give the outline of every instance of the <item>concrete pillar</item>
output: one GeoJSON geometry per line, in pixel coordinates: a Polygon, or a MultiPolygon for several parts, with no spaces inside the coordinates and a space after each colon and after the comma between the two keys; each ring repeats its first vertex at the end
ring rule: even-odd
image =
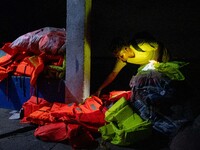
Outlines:
{"type": "Polygon", "coordinates": [[[89,31],[90,17],[90,13],[92,2],[92,0],[67,0],[67,13],[66,30],[67,34],[66,49],[66,78],[65,101],[66,103],[71,102],[83,102],[90,94],[90,60],[91,56],[90,45],[90,36],[89,31]]]}

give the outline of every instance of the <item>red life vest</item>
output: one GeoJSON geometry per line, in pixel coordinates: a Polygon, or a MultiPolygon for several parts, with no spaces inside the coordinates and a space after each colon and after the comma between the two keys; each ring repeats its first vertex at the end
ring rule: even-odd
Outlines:
{"type": "Polygon", "coordinates": [[[39,126],[36,130],[35,129],[34,136],[44,141],[58,142],[67,139],[68,134],[67,131],[67,125],[63,122],[57,122],[53,123],[47,124],[43,126],[39,126]]]}
{"type": "Polygon", "coordinates": [[[43,107],[44,106],[52,106],[50,105],[52,104],[45,100],[45,99],[34,96],[31,96],[29,100],[22,105],[23,110],[24,114],[24,115],[21,121],[22,123],[31,122],[27,120],[27,118],[30,114],[43,107]]]}
{"type": "Polygon", "coordinates": [[[131,95],[131,91],[111,91],[109,94],[109,99],[110,101],[114,101],[118,100],[122,97],[123,97],[127,100],[130,100],[131,95]]]}
{"type": "Polygon", "coordinates": [[[27,103],[22,106],[26,110],[25,112],[26,120],[36,124],[41,125],[35,130],[34,135],[39,138],[46,141],[61,141],[67,139],[73,148],[93,148],[97,146],[98,142],[94,139],[93,134],[98,132],[99,127],[105,125],[105,113],[106,109],[103,105],[102,100],[95,96],[87,97],[83,103],[78,105],[75,103],[66,104],[55,102],[52,104],[44,101],[40,98],[37,104],[36,102],[36,98],[32,97],[27,103]],[[42,102],[44,104],[42,107],[42,102]],[[29,111],[26,109],[30,109],[29,111]]]}
{"type": "Polygon", "coordinates": [[[12,62],[13,61],[13,57],[17,54],[17,51],[14,49],[10,48],[10,44],[12,43],[5,43],[3,47],[1,48],[0,49],[0,66],[5,66],[12,62]]]}
{"type": "Polygon", "coordinates": [[[43,125],[47,123],[55,122],[55,121],[54,117],[52,117],[50,112],[51,106],[44,106],[39,109],[33,112],[28,116],[26,120],[31,122],[32,123],[40,125],[43,125]]]}
{"type": "Polygon", "coordinates": [[[91,133],[81,126],[82,125],[76,124],[69,124],[67,125],[68,133],[68,138],[67,138],[70,144],[73,148],[74,149],[85,149],[87,148],[92,149],[97,147],[98,145],[98,143],[94,138],[91,133]]]}
{"type": "Polygon", "coordinates": [[[51,116],[52,116],[56,119],[54,120],[62,121],[66,121],[64,122],[68,121],[68,122],[73,118],[75,118],[75,115],[74,108],[78,105],[75,103],[66,104],[62,103],[54,102],[51,109],[51,116]]]}

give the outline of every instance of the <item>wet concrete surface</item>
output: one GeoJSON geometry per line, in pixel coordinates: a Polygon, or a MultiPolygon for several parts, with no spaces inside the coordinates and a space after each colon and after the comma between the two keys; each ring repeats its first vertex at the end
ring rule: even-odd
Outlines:
{"type": "Polygon", "coordinates": [[[1,122],[0,125],[0,150],[46,150],[61,150],[72,149],[70,145],[63,143],[45,142],[36,138],[33,133],[36,128],[36,126],[34,125],[23,123],[20,122],[20,119],[9,119],[12,115],[11,113],[13,110],[1,108],[0,111],[1,122]]]}

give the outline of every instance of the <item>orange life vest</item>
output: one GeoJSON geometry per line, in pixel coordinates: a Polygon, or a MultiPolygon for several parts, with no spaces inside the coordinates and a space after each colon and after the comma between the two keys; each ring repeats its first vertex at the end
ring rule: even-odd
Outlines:
{"type": "Polygon", "coordinates": [[[31,122],[27,120],[27,118],[30,114],[43,107],[44,106],[52,106],[50,105],[52,104],[45,100],[45,99],[34,96],[31,96],[29,100],[25,102],[22,106],[23,111],[24,115],[23,113],[23,117],[21,121],[23,123],[29,122],[27,123],[31,122]]]}

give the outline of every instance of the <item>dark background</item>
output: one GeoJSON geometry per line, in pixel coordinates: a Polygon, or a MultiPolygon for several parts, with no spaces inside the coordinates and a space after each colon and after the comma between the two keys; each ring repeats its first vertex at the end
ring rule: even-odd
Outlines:
{"type": "Polygon", "coordinates": [[[149,1],[141,0],[102,0],[104,1],[93,0],[93,24],[92,28],[93,34],[93,42],[95,49],[95,56],[105,56],[105,49],[107,49],[106,45],[107,46],[113,37],[119,36],[123,36],[130,37],[137,32],[144,31],[148,31],[158,39],[164,43],[168,49],[170,49],[175,57],[198,58],[199,54],[198,52],[198,57],[195,53],[199,46],[200,34],[200,10],[198,5],[194,1],[182,0],[181,2],[177,1],[159,0],[147,0],[149,1]]]}
{"type": "MultiPolygon", "coordinates": [[[[111,43],[112,39],[118,36],[129,38],[137,32],[144,31],[148,31],[164,44],[172,54],[173,59],[186,61],[190,62],[190,66],[183,70],[189,82],[197,88],[198,88],[199,78],[199,61],[200,51],[199,46],[200,36],[200,14],[199,5],[194,1],[183,0],[181,1],[157,0],[93,0],[91,24],[91,44],[92,55],[91,72],[91,92],[94,92],[103,81],[111,70],[115,62],[115,60],[109,51],[109,44],[111,43]]],[[[0,23],[0,42],[1,46],[6,42],[12,41],[21,35],[34,30],[48,26],[61,28],[66,27],[66,0],[8,0],[1,2],[0,15],[1,22],[0,23]]],[[[128,83],[132,75],[136,73],[138,66],[133,65],[129,65],[125,68],[124,68],[117,78],[109,87],[104,90],[106,92],[112,90],[128,90],[129,88],[128,83]]]]}
{"type": "MultiPolygon", "coordinates": [[[[172,60],[186,61],[191,63],[189,65],[181,69],[185,76],[187,81],[195,90],[199,89],[199,78],[200,72],[199,61],[200,51],[199,47],[200,39],[200,10],[197,2],[185,0],[180,1],[158,0],[106,0],[102,1],[98,0],[93,0],[92,27],[92,86],[95,90],[103,81],[111,70],[115,62],[109,51],[109,45],[113,38],[120,36],[127,38],[131,38],[136,32],[146,31],[150,33],[158,40],[164,43],[167,49],[171,52],[172,60]],[[101,76],[97,75],[101,74],[101,76]]],[[[115,81],[103,91],[108,92],[111,90],[128,90],[129,88],[128,84],[133,74],[135,74],[138,66],[132,65],[128,65],[128,67],[124,68],[115,81]]]]}
{"type": "Polygon", "coordinates": [[[1,45],[6,42],[9,42],[14,40],[21,35],[26,33],[32,31],[39,29],[39,28],[48,27],[53,26],[51,27],[65,28],[66,26],[66,0],[4,0],[6,1],[1,1],[0,6],[0,38],[0,43],[1,45]]]}

